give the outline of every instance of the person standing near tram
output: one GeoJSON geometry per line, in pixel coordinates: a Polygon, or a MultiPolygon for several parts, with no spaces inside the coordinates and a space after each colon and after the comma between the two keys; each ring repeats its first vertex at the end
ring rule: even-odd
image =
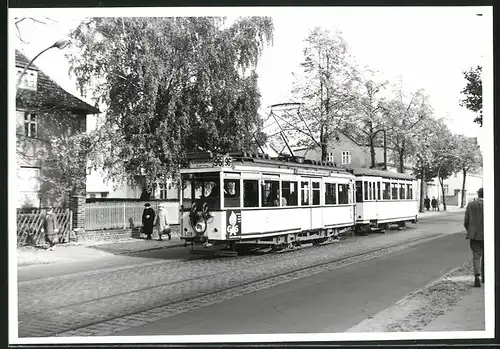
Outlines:
{"type": "Polygon", "coordinates": [[[144,204],[145,208],[143,211],[142,220],[143,227],[143,231],[146,235],[146,240],[150,240],[153,232],[153,228],[155,219],[155,211],[150,207],[152,206],[148,203],[144,204]]]}

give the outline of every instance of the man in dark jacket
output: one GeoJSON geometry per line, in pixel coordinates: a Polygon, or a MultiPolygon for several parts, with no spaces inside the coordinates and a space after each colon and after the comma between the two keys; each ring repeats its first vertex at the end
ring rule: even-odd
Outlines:
{"type": "Polygon", "coordinates": [[[142,220],[143,228],[143,232],[147,235],[146,239],[150,240],[153,232],[153,227],[155,219],[155,211],[150,207],[152,206],[148,203],[144,204],[145,208],[143,211],[142,220]]]}
{"type": "Polygon", "coordinates": [[[474,287],[481,287],[481,285],[479,277],[482,276],[482,281],[484,284],[484,231],[483,208],[483,188],[478,189],[478,199],[469,203],[466,208],[464,222],[464,226],[467,231],[466,239],[470,239],[470,245],[473,255],[473,264],[475,280],[474,287]]]}

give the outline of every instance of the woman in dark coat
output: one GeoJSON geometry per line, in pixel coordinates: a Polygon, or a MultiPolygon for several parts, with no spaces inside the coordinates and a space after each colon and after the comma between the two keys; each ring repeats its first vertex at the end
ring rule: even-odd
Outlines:
{"type": "Polygon", "coordinates": [[[52,208],[48,208],[48,209],[44,217],[43,225],[42,230],[45,234],[45,240],[49,245],[49,251],[53,251],[58,240],[58,232],[57,225],[56,216],[52,208]]]}
{"type": "Polygon", "coordinates": [[[155,212],[151,207],[150,203],[146,203],[145,206],[142,217],[143,231],[146,235],[146,239],[151,239],[151,236],[153,232],[153,227],[155,219],[155,212]]]}

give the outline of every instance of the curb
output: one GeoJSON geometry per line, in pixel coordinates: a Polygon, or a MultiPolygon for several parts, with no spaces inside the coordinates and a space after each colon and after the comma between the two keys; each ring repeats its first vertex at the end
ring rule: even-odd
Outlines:
{"type": "Polygon", "coordinates": [[[151,248],[144,249],[132,251],[115,252],[111,252],[105,251],[106,252],[117,255],[123,255],[135,253],[151,251],[155,250],[168,249],[173,248],[184,247],[184,243],[178,243],[180,244],[176,244],[164,246],[151,247],[151,248]]]}

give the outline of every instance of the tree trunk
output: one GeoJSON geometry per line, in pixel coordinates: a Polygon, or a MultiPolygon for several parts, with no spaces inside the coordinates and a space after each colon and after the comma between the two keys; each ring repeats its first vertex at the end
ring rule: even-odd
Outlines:
{"type": "MultiPolygon", "coordinates": [[[[440,178],[439,179],[439,180],[441,188],[442,193],[443,209],[445,211],[447,210],[445,194],[444,189],[444,179],[440,178]]],[[[439,206],[439,201],[438,203],[438,208],[439,206]]]]}
{"type": "Polygon", "coordinates": [[[328,145],[324,140],[321,144],[321,160],[323,161],[327,161],[327,157],[328,145]]]}
{"type": "Polygon", "coordinates": [[[465,204],[465,197],[466,193],[465,192],[466,176],[466,172],[467,172],[465,168],[463,168],[463,180],[462,187],[461,204],[460,208],[464,208],[465,204]]]}
{"type": "Polygon", "coordinates": [[[425,168],[426,167],[422,166],[421,175],[421,179],[420,184],[421,182],[420,189],[420,203],[419,212],[424,212],[424,193],[425,175],[425,168]]]}
{"type": "Polygon", "coordinates": [[[404,173],[404,152],[402,149],[399,153],[399,173],[404,173]]]}

